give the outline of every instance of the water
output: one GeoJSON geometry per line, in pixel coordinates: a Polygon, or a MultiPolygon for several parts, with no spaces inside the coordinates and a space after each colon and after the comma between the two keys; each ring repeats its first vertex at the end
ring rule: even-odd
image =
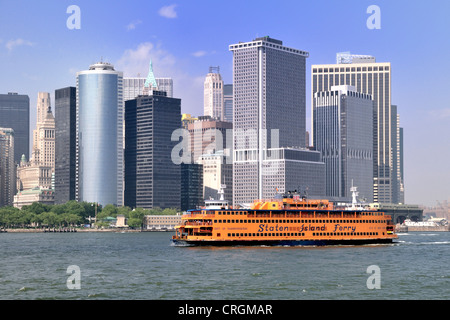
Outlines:
{"type": "Polygon", "coordinates": [[[0,233],[0,299],[75,299],[79,300],[106,299],[136,300],[141,299],[225,300],[242,299],[254,300],[303,299],[364,299],[450,299],[450,271],[448,267],[450,254],[450,232],[427,233],[423,232],[399,234],[398,243],[387,245],[307,247],[177,247],[170,245],[171,232],[151,233],[80,233],[0,233]],[[378,266],[380,271],[381,289],[368,289],[367,281],[371,274],[367,273],[367,268],[372,265],[378,266]],[[80,267],[80,289],[68,289],[67,279],[72,275],[66,271],[71,264],[80,267]]]}

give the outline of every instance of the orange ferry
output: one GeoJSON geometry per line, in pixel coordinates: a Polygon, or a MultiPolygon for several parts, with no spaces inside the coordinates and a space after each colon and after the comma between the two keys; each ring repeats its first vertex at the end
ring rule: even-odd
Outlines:
{"type": "Polygon", "coordinates": [[[176,235],[172,237],[172,242],[176,245],[320,245],[390,243],[397,238],[390,216],[378,211],[363,209],[359,209],[354,206],[338,209],[333,207],[333,203],[326,200],[307,200],[294,193],[289,193],[278,199],[254,201],[250,209],[234,209],[228,206],[227,202],[222,200],[212,200],[206,201],[206,207],[202,209],[190,210],[182,216],[182,224],[176,227],[176,235]]]}

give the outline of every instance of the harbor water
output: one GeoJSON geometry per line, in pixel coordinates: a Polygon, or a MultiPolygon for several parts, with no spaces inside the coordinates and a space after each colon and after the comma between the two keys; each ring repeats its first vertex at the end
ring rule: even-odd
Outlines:
{"type": "Polygon", "coordinates": [[[114,233],[79,232],[75,233],[0,233],[0,299],[13,300],[58,299],[91,300],[96,299],[145,300],[232,300],[237,299],[260,300],[304,300],[329,300],[348,299],[369,300],[414,299],[437,300],[450,299],[450,232],[414,232],[399,234],[399,239],[395,243],[387,245],[304,247],[178,247],[170,244],[171,232],[114,233]]]}

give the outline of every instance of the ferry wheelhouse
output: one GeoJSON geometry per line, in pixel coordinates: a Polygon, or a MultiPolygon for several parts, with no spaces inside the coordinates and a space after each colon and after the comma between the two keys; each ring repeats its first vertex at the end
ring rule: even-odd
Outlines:
{"type": "Polygon", "coordinates": [[[186,245],[321,245],[390,243],[397,238],[390,216],[378,211],[347,208],[334,208],[333,203],[326,200],[307,200],[294,193],[289,193],[279,199],[263,200],[254,201],[249,209],[236,209],[228,206],[228,202],[221,200],[211,200],[212,206],[206,205],[203,209],[190,210],[183,215],[181,225],[176,226],[176,233],[172,238],[172,243],[186,245]]]}

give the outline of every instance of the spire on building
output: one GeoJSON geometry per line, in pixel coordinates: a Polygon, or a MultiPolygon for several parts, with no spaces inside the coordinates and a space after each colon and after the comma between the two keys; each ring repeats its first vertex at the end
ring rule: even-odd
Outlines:
{"type": "Polygon", "coordinates": [[[151,59],[150,61],[149,72],[146,80],[144,84],[144,87],[149,89],[153,88],[157,89],[158,86],[157,85],[156,79],[154,75],[152,63],[151,59]]]}

